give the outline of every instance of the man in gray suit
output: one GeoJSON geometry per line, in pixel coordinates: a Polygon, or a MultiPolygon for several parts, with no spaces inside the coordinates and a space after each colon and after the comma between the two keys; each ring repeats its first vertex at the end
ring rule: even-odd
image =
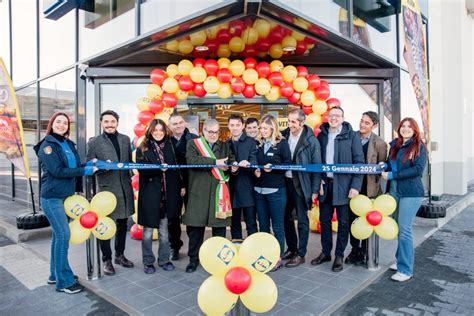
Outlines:
{"type": "MultiPolygon", "coordinates": [[[[127,221],[134,208],[134,201],[133,190],[131,184],[131,173],[127,170],[122,171],[114,170],[101,170],[96,173],[98,191],[110,191],[117,197],[117,205],[110,217],[115,220],[117,227],[115,238],[115,263],[127,268],[134,267],[133,263],[124,256],[125,245],[127,230],[127,221]]],[[[130,138],[123,134],[117,132],[119,116],[115,111],[107,110],[100,115],[101,126],[103,130],[103,133],[95,137],[88,142],[87,161],[91,160],[95,158],[102,161],[123,162],[131,162],[131,145],[130,138]]],[[[100,240],[100,246],[102,253],[102,260],[104,263],[104,273],[107,275],[115,275],[115,269],[112,263],[112,252],[110,244],[110,240],[100,240]]]]}

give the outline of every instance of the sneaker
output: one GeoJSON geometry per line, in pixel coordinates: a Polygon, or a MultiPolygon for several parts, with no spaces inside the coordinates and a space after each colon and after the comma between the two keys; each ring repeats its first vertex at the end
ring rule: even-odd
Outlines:
{"type": "Polygon", "coordinates": [[[398,269],[397,268],[397,264],[395,263],[391,265],[390,265],[389,269],[393,271],[397,271],[398,269]]]}
{"type": "MultiPolygon", "coordinates": [[[[56,280],[54,280],[48,279],[47,282],[47,284],[52,285],[56,284],[57,283],[56,280]]],[[[77,283],[78,279],[78,276],[76,275],[74,275],[74,279],[77,283]]]]}
{"type": "Polygon", "coordinates": [[[82,292],[84,290],[84,286],[83,286],[76,282],[76,283],[72,285],[69,287],[60,289],[56,289],[57,292],[63,292],[69,294],[74,294],[82,292]]]}
{"type": "Polygon", "coordinates": [[[408,275],[398,272],[393,275],[392,274],[391,280],[398,282],[404,282],[409,280],[413,277],[408,275]]]}
{"type": "Polygon", "coordinates": [[[171,271],[175,269],[175,267],[171,262],[167,262],[167,263],[160,265],[159,265],[163,270],[167,271],[171,271]]]}
{"type": "Polygon", "coordinates": [[[155,273],[156,270],[154,266],[152,265],[146,265],[144,268],[144,273],[147,274],[151,274],[155,273]]]}
{"type": "Polygon", "coordinates": [[[280,270],[284,266],[282,261],[280,258],[277,263],[272,269],[270,272],[274,272],[280,270]]]}

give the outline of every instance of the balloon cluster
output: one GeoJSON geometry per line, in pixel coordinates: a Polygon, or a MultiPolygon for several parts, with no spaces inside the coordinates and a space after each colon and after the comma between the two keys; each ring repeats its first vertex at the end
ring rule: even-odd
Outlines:
{"type": "Polygon", "coordinates": [[[280,249],[278,242],[271,234],[259,232],[247,237],[241,245],[237,246],[223,237],[212,237],[205,241],[199,250],[199,259],[204,269],[212,275],[202,283],[198,293],[198,305],[206,315],[222,315],[228,312],[235,304],[239,298],[248,309],[256,313],[264,313],[273,308],[277,301],[278,291],[274,281],[265,274],[275,266],[279,259],[280,249]]]}
{"type": "MultiPolygon", "coordinates": [[[[320,209],[318,204],[315,203],[309,213],[309,217],[310,221],[309,226],[310,226],[310,230],[317,233],[321,233],[320,213],[320,209]]],[[[331,220],[332,231],[336,232],[338,231],[338,227],[337,214],[335,209],[334,208],[333,216],[331,220]]]]}
{"type": "Polygon", "coordinates": [[[373,202],[366,195],[359,195],[350,200],[350,207],[355,214],[359,216],[359,217],[355,219],[351,225],[351,232],[354,237],[360,240],[366,239],[370,237],[374,231],[378,235],[383,239],[390,240],[395,238],[398,234],[399,229],[397,224],[393,218],[389,217],[396,209],[397,205],[396,200],[391,195],[385,194],[376,198],[373,202]]]}
{"type": "Polygon", "coordinates": [[[70,244],[81,244],[89,238],[91,233],[97,238],[103,240],[111,239],[115,235],[116,229],[116,225],[114,221],[106,216],[114,211],[117,203],[116,196],[112,193],[107,191],[103,191],[94,196],[90,203],[86,198],[80,195],[72,195],[65,199],[64,204],[65,213],[74,220],[69,223],[70,233],[70,244]]]}

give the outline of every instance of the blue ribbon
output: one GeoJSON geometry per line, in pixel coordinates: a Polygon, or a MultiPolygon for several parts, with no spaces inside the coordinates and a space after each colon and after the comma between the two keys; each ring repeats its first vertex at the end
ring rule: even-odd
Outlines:
{"type": "MultiPolygon", "coordinates": [[[[383,169],[377,164],[305,164],[301,165],[295,164],[290,165],[272,165],[267,169],[303,172],[309,172],[322,173],[327,172],[347,174],[379,174],[383,172],[383,169]]],[[[155,164],[133,163],[109,162],[98,160],[96,162],[88,161],[87,165],[96,167],[101,170],[116,170],[149,169],[194,169],[199,168],[210,169],[216,167],[216,165],[169,165],[155,164]]],[[[246,167],[238,167],[240,168],[261,169],[265,169],[266,167],[262,165],[254,165],[252,164],[246,167]]],[[[225,166],[230,167],[235,165],[218,165],[217,167],[225,166]]]]}

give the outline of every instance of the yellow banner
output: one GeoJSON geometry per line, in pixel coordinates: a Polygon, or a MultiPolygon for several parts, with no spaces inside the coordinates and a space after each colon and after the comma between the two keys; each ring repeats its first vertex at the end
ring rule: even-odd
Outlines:
{"type": "Polygon", "coordinates": [[[0,58],[0,153],[5,154],[8,159],[19,169],[20,169],[27,178],[30,178],[30,172],[24,137],[20,112],[14,88],[2,58],[0,58]]]}

